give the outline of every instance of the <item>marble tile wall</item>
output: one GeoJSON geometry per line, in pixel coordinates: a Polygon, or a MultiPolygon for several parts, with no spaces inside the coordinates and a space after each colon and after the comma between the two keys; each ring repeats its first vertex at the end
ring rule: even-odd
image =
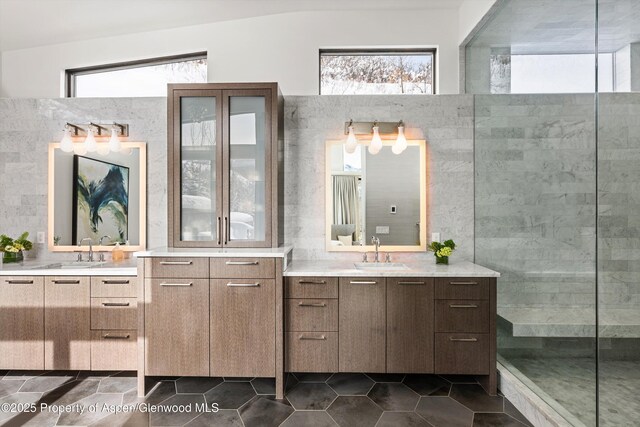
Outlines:
{"type": "MultiPolygon", "coordinates": [[[[429,231],[439,231],[443,238],[453,238],[460,246],[452,260],[473,260],[473,97],[462,95],[429,97],[405,96],[309,96],[286,98],[285,208],[285,227],[286,241],[295,245],[294,257],[300,259],[360,258],[357,254],[326,253],[324,239],[325,199],[324,184],[324,144],[327,139],[342,138],[343,123],[351,117],[355,120],[406,121],[408,136],[427,139],[430,153],[429,195],[430,199],[429,231]]],[[[47,145],[60,139],[65,122],[77,123],[118,121],[130,124],[131,139],[148,142],[148,247],[166,246],[166,98],[118,98],[113,99],[0,99],[0,231],[14,235],[26,230],[34,234],[47,229],[47,145]]],[[[433,263],[432,253],[396,255],[394,259],[425,259],[433,263]]],[[[43,246],[34,253],[40,258],[51,257],[43,246]]]]}

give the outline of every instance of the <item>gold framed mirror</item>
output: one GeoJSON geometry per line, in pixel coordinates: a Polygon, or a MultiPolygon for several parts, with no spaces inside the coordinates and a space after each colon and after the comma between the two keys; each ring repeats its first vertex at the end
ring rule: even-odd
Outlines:
{"type": "Polygon", "coordinates": [[[48,249],[53,252],[68,252],[89,251],[88,245],[81,247],[77,245],[85,238],[91,238],[94,251],[110,251],[117,242],[124,251],[137,251],[146,249],[146,144],[142,142],[121,142],[122,151],[116,153],[100,154],[96,152],[79,155],[62,151],[59,143],[49,143],[48,172],[48,249]]]}
{"type": "Polygon", "coordinates": [[[374,235],[380,239],[381,248],[386,252],[404,252],[427,251],[427,148],[425,140],[408,140],[406,149],[399,154],[393,154],[391,147],[395,141],[383,140],[383,148],[376,154],[369,154],[366,145],[358,144],[354,153],[347,153],[343,140],[328,140],[326,144],[325,170],[326,182],[326,226],[325,230],[326,250],[339,252],[346,251],[359,252],[375,250],[370,238],[374,235]]]}

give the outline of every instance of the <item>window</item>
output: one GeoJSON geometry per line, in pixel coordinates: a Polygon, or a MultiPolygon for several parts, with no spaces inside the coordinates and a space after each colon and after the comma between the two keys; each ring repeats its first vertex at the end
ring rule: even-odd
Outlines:
{"type": "Polygon", "coordinates": [[[412,49],[410,50],[320,50],[320,95],[373,94],[435,94],[435,49],[412,49]]]}
{"type": "Polygon", "coordinates": [[[207,61],[206,52],[200,53],[143,60],[130,62],[66,70],[66,97],[133,97],[166,96],[168,83],[196,83],[207,82],[207,61]]]}

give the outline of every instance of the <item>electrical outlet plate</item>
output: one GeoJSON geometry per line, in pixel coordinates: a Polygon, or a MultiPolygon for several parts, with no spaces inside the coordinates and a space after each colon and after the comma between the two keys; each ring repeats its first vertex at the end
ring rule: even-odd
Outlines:
{"type": "Polygon", "coordinates": [[[45,233],[44,231],[41,231],[37,232],[37,243],[40,244],[44,244],[45,242],[45,233]]]}
{"type": "Polygon", "coordinates": [[[389,234],[389,226],[376,226],[376,234],[389,234]]]}
{"type": "Polygon", "coordinates": [[[440,242],[440,233],[435,233],[434,231],[431,236],[431,241],[434,242],[440,242]]]}

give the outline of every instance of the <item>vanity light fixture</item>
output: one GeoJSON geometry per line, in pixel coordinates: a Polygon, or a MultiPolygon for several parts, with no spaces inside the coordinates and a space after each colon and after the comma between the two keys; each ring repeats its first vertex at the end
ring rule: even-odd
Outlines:
{"type": "Polygon", "coordinates": [[[354,153],[357,147],[357,140],[353,126],[353,121],[351,120],[348,126],[348,134],[345,146],[345,151],[350,154],[354,153]]]}
{"type": "Polygon", "coordinates": [[[405,126],[403,121],[395,122],[380,122],[376,121],[370,122],[355,122],[352,120],[345,122],[345,133],[347,136],[344,148],[346,152],[350,154],[354,153],[358,144],[358,135],[362,140],[366,136],[371,138],[368,144],[368,150],[370,154],[374,155],[380,152],[383,147],[383,139],[391,139],[395,138],[395,142],[391,147],[393,154],[401,154],[407,147],[407,140],[404,132],[405,126]]]}
{"type": "Polygon", "coordinates": [[[392,148],[392,152],[395,154],[399,154],[403,152],[407,147],[407,142],[406,138],[404,134],[404,122],[401,120],[398,125],[398,135],[395,143],[392,148]]]}
{"type": "Polygon", "coordinates": [[[127,137],[129,133],[129,125],[125,124],[113,123],[108,125],[104,124],[97,124],[92,122],[86,125],[75,125],[70,123],[66,123],[63,137],[60,142],[60,146],[61,150],[68,153],[73,152],[79,155],[83,155],[89,152],[96,152],[102,155],[106,155],[110,152],[119,152],[123,154],[130,154],[130,150],[122,148],[121,141],[121,137],[127,137]],[[111,130],[110,136],[108,140],[103,140],[109,130],[111,130]],[[80,144],[79,138],[84,136],[84,140],[80,144]]]}
{"type": "Polygon", "coordinates": [[[369,145],[368,150],[370,154],[374,155],[378,153],[379,153],[382,148],[382,140],[379,134],[379,127],[377,124],[377,120],[372,127],[373,136],[369,145]]]}

